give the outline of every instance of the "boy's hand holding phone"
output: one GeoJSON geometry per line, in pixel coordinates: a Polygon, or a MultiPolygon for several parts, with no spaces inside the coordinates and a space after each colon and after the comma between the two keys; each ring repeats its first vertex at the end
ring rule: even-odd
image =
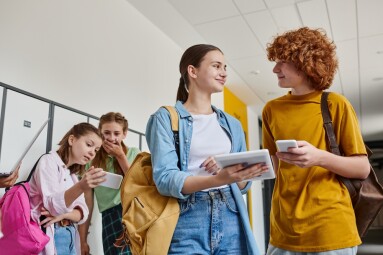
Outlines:
{"type": "Polygon", "coordinates": [[[290,140],[277,140],[276,142],[277,148],[279,152],[288,152],[288,148],[298,148],[298,145],[296,140],[292,140],[292,139],[290,140]]]}

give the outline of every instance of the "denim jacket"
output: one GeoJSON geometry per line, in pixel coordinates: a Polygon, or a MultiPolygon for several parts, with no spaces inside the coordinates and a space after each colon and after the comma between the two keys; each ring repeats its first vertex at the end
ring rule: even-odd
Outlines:
{"type": "MultiPolygon", "coordinates": [[[[165,196],[170,196],[181,199],[186,199],[189,195],[185,195],[181,192],[186,178],[191,175],[186,171],[188,168],[188,161],[190,150],[190,143],[192,136],[193,119],[190,113],[186,110],[181,101],[177,101],[175,107],[179,115],[179,131],[178,135],[179,139],[179,150],[180,160],[176,151],[174,134],[171,129],[170,116],[169,112],[165,109],[161,108],[150,117],[146,129],[146,138],[151,154],[153,170],[153,178],[159,192],[165,196]]],[[[246,144],[243,130],[239,121],[213,106],[212,107],[217,114],[219,123],[231,140],[231,152],[240,152],[246,150],[246,144]]],[[[250,226],[247,209],[243,199],[242,194],[246,194],[251,185],[249,181],[245,188],[240,190],[236,182],[230,185],[240,214],[247,240],[248,254],[259,254],[257,246],[250,226]]]]}

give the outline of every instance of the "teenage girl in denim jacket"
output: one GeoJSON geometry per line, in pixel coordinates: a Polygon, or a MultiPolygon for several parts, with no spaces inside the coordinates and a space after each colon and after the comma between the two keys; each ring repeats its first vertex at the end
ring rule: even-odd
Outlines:
{"type": "Polygon", "coordinates": [[[180,71],[181,75],[177,98],[176,108],[179,115],[179,144],[175,145],[174,137],[171,128],[169,114],[164,108],[160,109],[150,117],[145,135],[152,155],[153,177],[158,189],[161,194],[178,198],[181,210],[179,219],[169,249],[169,254],[259,254],[250,226],[246,209],[242,196],[250,187],[252,183],[243,181],[259,175],[268,170],[264,165],[258,164],[250,167],[240,164],[220,170],[213,159],[214,155],[226,153],[246,151],[244,133],[239,122],[229,115],[211,105],[211,93],[222,92],[226,79],[226,67],[223,53],[217,47],[210,45],[194,45],[186,50],[180,61],[180,71]],[[180,159],[177,155],[176,146],[180,148],[180,159]]]}

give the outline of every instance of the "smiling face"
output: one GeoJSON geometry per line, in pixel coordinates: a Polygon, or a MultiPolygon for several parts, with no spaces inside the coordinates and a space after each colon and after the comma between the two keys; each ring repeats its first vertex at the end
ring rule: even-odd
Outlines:
{"type": "Polygon", "coordinates": [[[103,139],[115,144],[120,143],[126,136],[126,132],[123,131],[123,127],[122,125],[118,123],[113,121],[114,122],[107,122],[101,125],[101,132],[103,139]]]}
{"type": "Polygon", "coordinates": [[[304,74],[297,69],[294,65],[293,63],[279,60],[277,60],[274,69],[273,67],[273,72],[277,75],[278,79],[278,85],[282,88],[295,88],[300,86],[304,83],[305,79],[304,78],[304,74]]]}
{"type": "Polygon", "coordinates": [[[226,65],[225,61],[224,56],[221,52],[217,50],[213,50],[206,54],[198,67],[190,66],[188,68],[190,80],[194,82],[197,89],[211,93],[219,92],[223,91],[224,83],[225,85],[227,75],[226,70],[226,65]]]}
{"type": "Polygon", "coordinates": [[[94,158],[97,152],[100,148],[102,144],[102,140],[97,134],[90,132],[85,135],[81,136],[77,138],[73,135],[69,136],[68,142],[71,148],[68,161],[67,166],[68,167],[74,164],[84,165],[94,158]]]}

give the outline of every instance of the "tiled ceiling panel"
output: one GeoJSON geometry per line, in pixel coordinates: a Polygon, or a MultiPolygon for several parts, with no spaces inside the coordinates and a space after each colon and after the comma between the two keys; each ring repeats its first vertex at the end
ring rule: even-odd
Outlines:
{"type": "Polygon", "coordinates": [[[235,3],[239,9],[242,14],[244,14],[258,11],[267,9],[266,8],[266,7],[263,0],[251,0],[253,1],[247,0],[234,0],[235,3]]]}
{"type": "Polygon", "coordinates": [[[295,4],[295,0],[265,0],[265,2],[268,8],[272,8],[281,7],[289,5],[291,5],[295,4]]]}
{"type": "Polygon", "coordinates": [[[344,41],[336,43],[337,47],[337,54],[339,61],[339,69],[342,70],[346,70],[350,69],[357,70],[358,68],[358,59],[358,55],[357,40],[355,39],[353,40],[344,41]]]}
{"type": "MultiPolygon", "coordinates": [[[[369,37],[365,38],[361,38],[359,41],[360,63],[361,70],[362,69],[370,69],[378,67],[376,66],[381,66],[383,62],[383,34],[378,36],[369,37]]],[[[383,67],[381,71],[382,71],[381,76],[383,76],[383,67]]]]}
{"type": "Polygon", "coordinates": [[[263,48],[266,49],[266,46],[277,33],[278,31],[277,27],[269,11],[267,10],[268,11],[263,11],[249,14],[245,15],[245,18],[250,26],[254,33],[261,43],[263,48]]]}
{"type": "Polygon", "coordinates": [[[265,54],[259,43],[242,17],[236,17],[234,18],[226,19],[195,26],[196,30],[205,38],[208,43],[214,44],[219,47],[223,50],[227,60],[240,58],[262,54],[265,54]]]}
{"type": "Polygon", "coordinates": [[[313,1],[302,2],[297,4],[304,26],[307,26],[311,28],[323,28],[328,36],[332,39],[332,33],[331,28],[329,22],[327,11],[325,0],[311,0],[313,1]],[[314,12],[310,10],[315,10],[315,12],[314,12]]]}
{"type": "Polygon", "coordinates": [[[354,39],[357,37],[356,16],[356,7],[354,1],[346,0],[330,0],[332,1],[327,1],[327,5],[330,19],[331,23],[331,27],[333,32],[333,36],[335,41],[341,41],[345,40],[354,39]]]}
{"type": "Polygon", "coordinates": [[[339,73],[342,84],[342,92],[350,101],[353,105],[359,117],[360,115],[360,106],[359,97],[360,99],[359,90],[359,69],[358,65],[358,61],[357,40],[355,39],[353,40],[343,41],[337,43],[337,53],[339,60],[339,73]]]}
{"type": "Polygon", "coordinates": [[[239,12],[236,7],[231,0],[208,0],[210,1],[202,0],[192,0],[194,1],[186,0],[168,0],[191,24],[199,24],[211,21],[218,20],[229,17],[238,16],[239,12]]]}
{"type": "Polygon", "coordinates": [[[362,122],[363,132],[367,135],[369,140],[375,139],[380,137],[380,140],[382,140],[383,134],[382,123],[383,125],[383,103],[382,96],[383,80],[373,81],[377,74],[382,72],[382,68],[374,68],[376,69],[371,69],[361,72],[361,82],[365,84],[361,90],[361,102],[362,122]]]}
{"type": "Polygon", "coordinates": [[[278,81],[276,75],[272,71],[275,64],[267,60],[266,63],[264,55],[255,57],[230,61],[232,66],[246,82],[259,97],[266,103],[270,98],[275,96],[275,93],[279,94],[281,92],[278,86],[278,81]]]}
{"type": "Polygon", "coordinates": [[[383,0],[357,0],[357,9],[359,32],[359,36],[363,37],[367,36],[371,36],[383,33],[383,17],[382,13],[383,9],[383,0]]]}
{"type": "Polygon", "coordinates": [[[342,92],[342,84],[338,73],[336,73],[333,80],[332,84],[330,88],[331,91],[336,92],[342,94],[343,90],[342,92]]]}
{"type": "Polygon", "coordinates": [[[343,95],[350,101],[354,108],[357,114],[358,118],[361,118],[360,105],[359,76],[358,69],[345,69],[339,71],[339,75],[340,75],[342,81],[343,95]]]}
{"type": "Polygon", "coordinates": [[[284,31],[298,28],[302,26],[302,23],[299,16],[296,8],[295,5],[289,5],[291,6],[287,6],[279,8],[271,9],[271,12],[273,17],[277,24],[279,32],[284,32],[284,31]]]}

